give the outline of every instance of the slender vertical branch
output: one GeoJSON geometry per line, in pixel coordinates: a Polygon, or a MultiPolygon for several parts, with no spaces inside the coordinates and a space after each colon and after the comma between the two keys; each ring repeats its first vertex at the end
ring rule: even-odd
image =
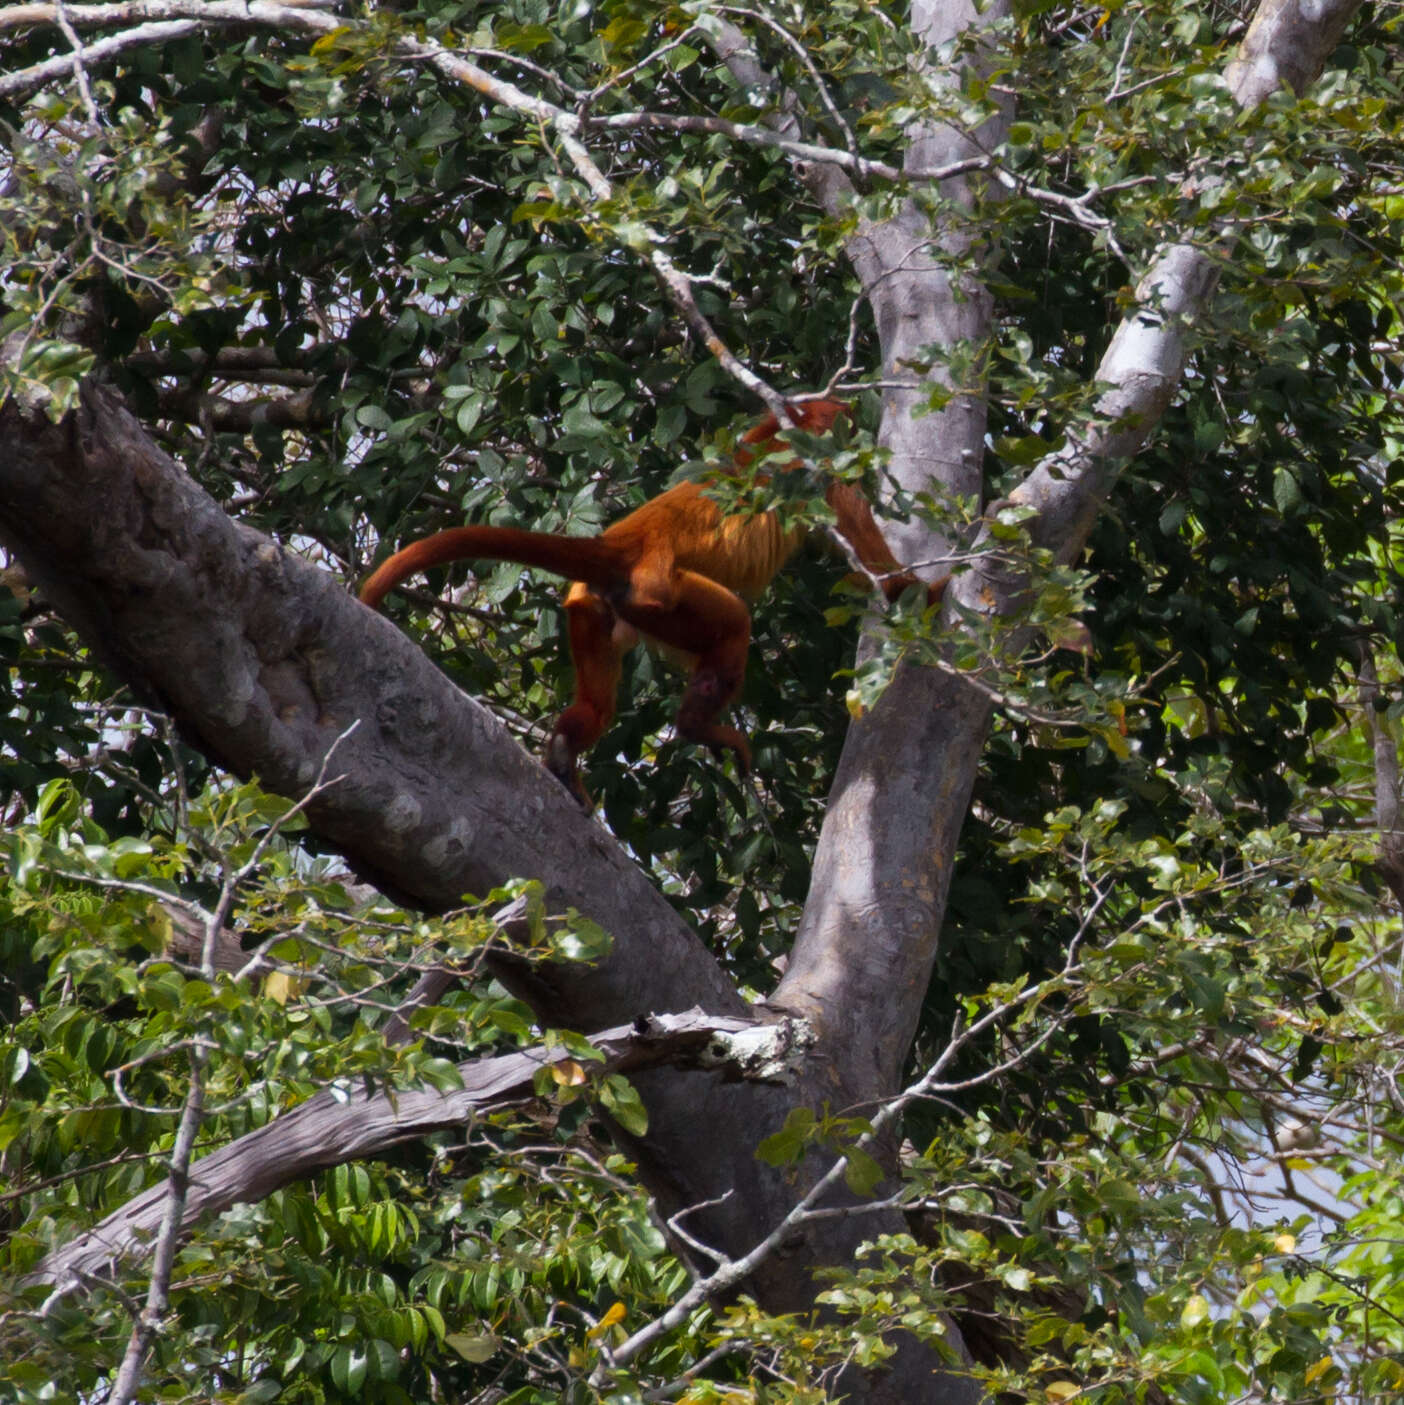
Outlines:
{"type": "Polygon", "coordinates": [[[1371,739],[1374,769],[1375,812],[1379,835],[1379,869],[1396,900],[1404,910],[1404,833],[1400,827],[1400,772],[1398,736],[1385,711],[1373,654],[1366,644],[1360,648],[1359,694],[1364,720],[1371,739]]]}
{"type": "Polygon", "coordinates": [[[144,1364],[169,1305],[170,1285],[190,1181],[190,1166],[204,1111],[204,1077],[211,1047],[203,1039],[194,1041],[189,1049],[190,1079],[172,1151],[168,1175],[169,1195],[157,1239],[145,1305],[135,1322],[107,1405],[129,1405],[139,1388],[144,1364]]]}

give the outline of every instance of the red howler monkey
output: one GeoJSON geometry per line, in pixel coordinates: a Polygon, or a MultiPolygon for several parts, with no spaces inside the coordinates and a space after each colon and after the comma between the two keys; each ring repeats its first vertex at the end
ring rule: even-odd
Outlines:
{"type": "MultiPolygon", "coordinates": [[[[675,723],[680,735],[719,752],[732,750],[743,774],[750,768],[750,747],[740,730],[716,720],[741,690],[750,636],[748,601],[760,595],[802,539],[804,528],[784,528],[774,512],[727,516],[704,491],[705,484],[687,480],[672,487],[590,538],[502,527],[468,526],[448,529],[406,546],[379,566],[361,588],[360,599],[373,608],[404,578],[429,567],[466,558],[508,560],[553,572],[572,581],[564,600],[576,683],[575,701],[559,716],[545,752],[545,765],[589,809],[591,802],[576,774],[577,759],[597,741],[612,720],[624,654],[644,635],[690,660],[690,677],[675,723]]],[[[843,536],[891,601],[918,580],[898,565],[862,493],[849,483],[830,481],[825,496],[843,536]]],[[[827,431],[848,406],[836,401],[818,400],[790,407],[796,426],[813,434],[827,431]]],[[[771,448],[782,429],[772,413],[745,434],[735,461],[739,468],[771,448]]],[[[940,600],[946,579],[927,587],[928,604],[940,600]]]]}

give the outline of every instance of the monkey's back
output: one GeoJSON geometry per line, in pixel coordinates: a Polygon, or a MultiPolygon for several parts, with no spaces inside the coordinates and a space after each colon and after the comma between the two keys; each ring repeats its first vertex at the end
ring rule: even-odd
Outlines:
{"type": "Polygon", "coordinates": [[[774,512],[723,515],[716,501],[705,495],[704,486],[690,480],[676,485],[605,530],[603,536],[612,546],[627,547],[666,571],[670,566],[702,574],[751,601],[761,595],[802,538],[802,528],[784,530],[774,512]],[[672,558],[667,562],[657,559],[664,550],[672,558]]]}

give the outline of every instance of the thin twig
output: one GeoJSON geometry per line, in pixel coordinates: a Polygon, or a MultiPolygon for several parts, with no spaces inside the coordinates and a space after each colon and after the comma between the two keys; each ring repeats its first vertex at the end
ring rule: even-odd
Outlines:
{"type": "Polygon", "coordinates": [[[72,66],[74,77],[90,123],[95,128],[100,127],[100,117],[92,95],[84,62],[84,45],[68,18],[65,0],[56,0],[56,22],[73,49],[72,66]]]}
{"type": "Polygon", "coordinates": [[[190,1080],[172,1152],[168,1176],[169,1194],[156,1244],[146,1302],[135,1323],[107,1405],[129,1405],[140,1387],[142,1368],[151,1344],[168,1309],[171,1277],[183,1219],[193,1151],[203,1118],[204,1075],[211,1047],[201,1040],[190,1047],[190,1080]]]}

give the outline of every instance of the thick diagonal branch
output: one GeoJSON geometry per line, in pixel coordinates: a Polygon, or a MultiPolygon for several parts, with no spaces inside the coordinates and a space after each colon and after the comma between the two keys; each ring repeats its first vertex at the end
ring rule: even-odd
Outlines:
{"type": "MultiPolygon", "coordinates": [[[[418,1088],[371,1091],[360,1085],[324,1089],[290,1111],[199,1160],[193,1165],[182,1211],[181,1225],[186,1231],[203,1218],[242,1202],[257,1203],[279,1188],[349,1161],[370,1158],[439,1131],[467,1126],[482,1109],[532,1097],[534,1079],[542,1069],[570,1057],[568,1049],[558,1045],[468,1061],[459,1066],[460,1088],[449,1090],[418,1088]]],[[[704,1053],[715,1047],[714,1064],[725,1062],[729,1037],[756,1028],[753,1021],[692,1012],[642,1019],[598,1033],[591,1041],[603,1060],[588,1067],[593,1075],[665,1065],[696,1065],[704,1053]]],[[[168,1182],[163,1180],[45,1259],[32,1277],[53,1280],[61,1289],[141,1250],[167,1214],[172,1197],[168,1182]]]]}

